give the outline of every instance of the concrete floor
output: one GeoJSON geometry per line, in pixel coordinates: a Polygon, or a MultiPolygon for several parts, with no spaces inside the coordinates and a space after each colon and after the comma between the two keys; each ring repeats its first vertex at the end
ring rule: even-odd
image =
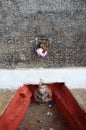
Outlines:
{"type": "Polygon", "coordinates": [[[82,89],[78,88],[80,89],[70,89],[74,97],[77,101],[83,110],[86,112],[86,89],[82,89]]]}

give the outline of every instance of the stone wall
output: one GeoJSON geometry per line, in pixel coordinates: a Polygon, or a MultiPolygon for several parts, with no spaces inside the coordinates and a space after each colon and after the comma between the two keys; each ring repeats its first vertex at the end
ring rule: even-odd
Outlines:
{"type": "Polygon", "coordinates": [[[57,67],[86,67],[86,0],[0,0],[0,53],[0,68],[16,68],[24,67],[28,68],[39,67],[43,67],[47,68],[52,67],[56,68],[57,67]],[[50,45],[48,55],[44,58],[38,57],[35,52],[35,44],[34,40],[37,36],[41,36],[39,35],[43,35],[47,37],[50,41],[50,45]]]}

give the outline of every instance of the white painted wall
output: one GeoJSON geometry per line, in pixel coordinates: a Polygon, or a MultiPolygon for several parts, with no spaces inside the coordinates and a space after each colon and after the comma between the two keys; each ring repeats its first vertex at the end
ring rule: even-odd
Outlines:
{"type": "Polygon", "coordinates": [[[24,84],[36,84],[34,83],[38,84],[40,79],[41,79],[45,82],[43,83],[61,82],[65,82],[66,85],[70,88],[86,88],[86,68],[66,68],[58,69],[60,68],[56,69],[45,69],[41,68],[39,69],[18,69],[12,70],[0,69],[0,88],[4,88],[4,89],[6,88],[13,89],[11,88],[15,89],[19,87],[24,84]]]}

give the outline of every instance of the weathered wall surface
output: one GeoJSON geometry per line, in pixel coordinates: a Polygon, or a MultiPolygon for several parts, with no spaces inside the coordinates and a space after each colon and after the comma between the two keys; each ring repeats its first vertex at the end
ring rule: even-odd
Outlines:
{"type": "Polygon", "coordinates": [[[86,0],[0,0],[0,68],[6,68],[27,67],[43,67],[47,68],[52,67],[60,67],[79,66],[86,67],[86,0]],[[44,58],[38,58],[35,52],[35,44],[34,39],[39,35],[45,35],[50,41],[50,45],[48,55],[44,58]]]}

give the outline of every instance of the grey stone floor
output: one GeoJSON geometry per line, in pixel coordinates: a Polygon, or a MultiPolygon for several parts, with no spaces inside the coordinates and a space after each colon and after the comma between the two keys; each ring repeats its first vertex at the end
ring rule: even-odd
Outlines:
{"type": "Polygon", "coordinates": [[[61,67],[78,66],[82,66],[82,67],[86,66],[86,0],[0,0],[0,68],[12,68],[21,67],[25,68],[42,67],[46,68],[55,67],[53,68],[61,67]],[[36,55],[35,48],[35,43],[34,41],[35,37],[39,36],[43,35],[47,37],[50,41],[50,45],[49,49],[48,54],[45,58],[40,58],[36,55]]]}

